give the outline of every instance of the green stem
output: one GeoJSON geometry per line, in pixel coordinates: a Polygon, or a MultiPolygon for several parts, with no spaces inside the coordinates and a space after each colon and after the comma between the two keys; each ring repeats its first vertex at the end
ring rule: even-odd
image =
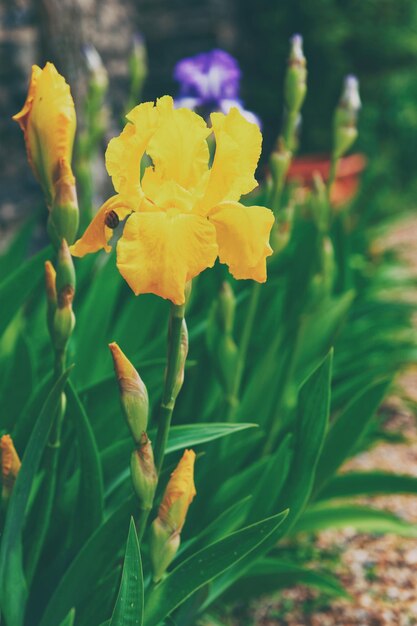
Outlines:
{"type": "Polygon", "coordinates": [[[239,395],[242,377],[244,372],[247,354],[253,332],[253,328],[256,317],[261,291],[261,283],[253,282],[249,299],[248,307],[240,342],[236,369],[233,383],[232,392],[226,399],[226,413],[225,417],[228,422],[233,421],[239,401],[239,395]]]}
{"type": "Polygon", "coordinates": [[[329,177],[328,178],[326,188],[328,201],[330,205],[330,200],[332,188],[336,178],[336,176],[338,160],[334,155],[332,155],[330,165],[329,177]]]}
{"type": "Polygon", "coordinates": [[[140,515],[136,525],[136,527],[139,543],[141,543],[147,526],[147,522],[151,511],[151,509],[140,509],[140,515]]]}
{"type": "Polygon", "coordinates": [[[181,333],[185,310],[185,305],[176,305],[172,304],[169,323],[168,343],[167,366],[162,400],[159,413],[157,434],[154,452],[156,469],[159,476],[162,468],[169,431],[176,398],[174,392],[179,369],[180,357],[181,333]]]}

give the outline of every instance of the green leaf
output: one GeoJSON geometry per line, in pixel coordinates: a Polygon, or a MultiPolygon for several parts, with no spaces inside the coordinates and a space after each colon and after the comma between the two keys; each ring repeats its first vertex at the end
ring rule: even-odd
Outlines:
{"type": "Polygon", "coordinates": [[[256,562],[247,573],[227,594],[227,600],[235,600],[243,598],[247,600],[297,585],[306,585],[312,587],[329,596],[351,598],[336,578],[325,573],[301,566],[280,558],[263,558],[256,562]]]}
{"type": "Polygon", "coordinates": [[[326,438],[317,468],[315,486],[314,490],[317,494],[325,483],[334,475],[336,471],[351,453],[361,438],[366,432],[375,412],[384,398],[391,380],[384,380],[368,387],[354,398],[340,415],[332,423],[326,438]]]}
{"type": "Polygon", "coordinates": [[[33,430],[24,454],[21,467],[8,504],[7,512],[0,550],[0,602],[6,623],[19,626],[23,623],[27,594],[26,582],[24,577],[21,550],[21,542],[27,506],[31,491],[48,438],[51,426],[59,404],[61,394],[65,386],[69,374],[67,370],[56,383],[50,393],[41,411],[33,430]]]}
{"type": "Polygon", "coordinates": [[[413,493],[417,493],[417,477],[408,475],[403,475],[380,471],[368,471],[366,472],[350,472],[335,476],[321,491],[318,498],[320,500],[351,497],[362,495],[396,494],[401,493],[406,494],[413,493]]]}
{"type": "Polygon", "coordinates": [[[79,512],[77,516],[77,541],[79,546],[92,534],[101,523],[103,518],[103,480],[100,459],[94,435],[88,418],[73,385],[69,382],[67,395],[68,407],[68,416],[73,422],[78,443],[80,470],[80,487],[77,508],[79,512]]]}
{"type": "Polygon", "coordinates": [[[77,610],[88,597],[99,579],[108,571],[115,568],[119,555],[118,549],[122,543],[125,525],[136,506],[136,499],[133,495],[129,500],[125,501],[95,532],[83,546],[58,583],[51,597],[38,626],[54,626],[61,621],[73,606],[77,610]]]}
{"type": "Polygon", "coordinates": [[[295,426],[295,439],[293,459],[288,480],[285,486],[283,495],[280,499],[280,504],[290,509],[289,515],[284,525],[287,531],[302,512],[307,503],[310,496],[314,482],[315,471],[322,447],[328,424],[330,401],[330,392],[332,365],[332,350],[327,357],[307,381],[300,391],[297,409],[297,418],[295,426]]]}
{"type": "Polygon", "coordinates": [[[75,609],[71,609],[67,615],[64,619],[60,624],[60,626],[73,626],[75,618],[75,609]]]}
{"type": "Polygon", "coordinates": [[[281,493],[282,488],[288,476],[292,453],[291,447],[292,439],[292,434],[288,433],[284,438],[275,453],[271,457],[258,483],[252,499],[251,508],[246,523],[253,523],[261,517],[271,515],[276,508],[276,504],[281,493]]]}
{"type": "Polygon", "coordinates": [[[130,524],[123,569],[121,582],[118,595],[110,623],[110,626],[142,626],[143,622],[144,602],[144,585],[141,558],[138,539],[133,519],[131,519],[130,524]]]}
{"type": "Polygon", "coordinates": [[[394,533],[406,537],[417,537],[417,528],[413,525],[388,512],[358,505],[351,505],[331,504],[327,502],[320,502],[307,509],[292,529],[291,534],[296,534],[302,532],[315,533],[328,528],[337,528],[354,527],[357,531],[373,533],[394,533]]]}
{"type": "Polygon", "coordinates": [[[18,340],[13,355],[8,361],[8,366],[3,374],[3,379],[0,391],[0,396],[2,399],[2,426],[11,431],[14,427],[20,414],[32,391],[35,386],[35,380],[33,358],[32,352],[25,336],[21,335],[18,340]]]}
{"type": "Polygon", "coordinates": [[[33,291],[37,288],[43,279],[43,267],[46,260],[51,258],[52,252],[51,246],[48,246],[23,264],[0,283],[0,300],[1,304],[0,315],[0,335],[2,335],[9,323],[22,305],[33,291]]]}
{"type": "MultiPolygon", "coordinates": [[[[168,438],[166,453],[171,453],[189,447],[200,445],[220,438],[225,437],[250,428],[257,428],[256,424],[243,423],[239,424],[220,423],[204,424],[199,424],[181,425],[171,427],[168,438]]],[[[131,436],[129,438],[118,442],[107,448],[103,451],[101,455],[104,477],[104,483],[109,487],[116,477],[116,483],[118,484],[121,471],[125,477],[129,474],[126,461],[130,456],[133,446],[131,436]]],[[[149,437],[153,440],[155,433],[151,431],[149,437]]]]}
{"type": "Polygon", "coordinates": [[[123,283],[115,263],[115,256],[113,252],[106,260],[104,264],[91,282],[80,309],[76,311],[77,323],[74,336],[77,346],[77,364],[74,372],[78,381],[82,381],[83,385],[89,384],[103,376],[103,373],[112,371],[112,364],[107,344],[113,339],[111,324],[117,306],[119,293],[123,283]],[[93,352],[95,358],[90,358],[93,352]]]}
{"type": "Polygon", "coordinates": [[[272,533],[276,530],[285,518],[287,512],[284,512],[238,531],[196,553],[184,561],[165,577],[151,592],[146,602],[145,611],[145,626],[156,626],[176,608],[196,591],[233,565],[237,563],[272,533]]]}
{"type": "Polygon", "coordinates": [[[257,424],[251,423],[240,423],[236,424],[224,423],[202,423],[198,424],[182,425],[172,427],[169,434],[167,448],[167,452],[172,452],[181,450],[187,447],[194,446],[212,441],[220,438],[225,437],[250,428],[257,428],[257,424]]]}

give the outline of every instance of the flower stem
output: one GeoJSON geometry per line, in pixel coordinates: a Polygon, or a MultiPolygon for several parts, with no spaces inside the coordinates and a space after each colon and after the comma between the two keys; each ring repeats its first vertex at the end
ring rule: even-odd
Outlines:
{"type": "Polygon", "coordinates": [[[247,312],[239,345],[238,357],[233,386],[233,391],[227,403],[226,414],[226,421],[231,422],[233,421],[236,413],[236,409],[239,403],[239,395],[242,377],[244,372],[247,354],[252,334],[261,292],[261,283],[254,282],[251,288],[247,312]]]}
{"type": "Polygon", "coordinates": [[[159,413],[157,434],[154,452],[155,458],[155,464],[158,475],[160,474],[163,463],[165,452],[171,421],[176,399],[175,392],[176,381],[179,372],[180,358],[181,331],[185,310],[185,305],[176,305],[172,304],[171,309],[169,323],[167,364],[163,394],[159,413]]]}

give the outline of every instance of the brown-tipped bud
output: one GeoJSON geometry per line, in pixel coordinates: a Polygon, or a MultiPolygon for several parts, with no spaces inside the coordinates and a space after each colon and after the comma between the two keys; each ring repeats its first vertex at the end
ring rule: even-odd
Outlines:
{"type": "Polygon", "coordinates": [[[57,300],[59,308],[67,308],[72,304],[75,292],[76,283],[75,270],[72,257],[68,245],[67,241],[63,239],[59,248],[57,260],[56,282],[57,300]]]}
{"type": "Polygon", "coordinates": [[[127,358],[117,344],[114,342],[109,345],[113,359],[115,372],[118,380],[121,403],[124,414],[133,438],[136,444],[140,445],[143,433],[147,430],[149,407],[148,393],[145,385],[138,373],[132,364],[127,358]]]}
{"type": "Polygon", "coordinates": [[[359,92],[359,84],[356,76],[347,76],[345,80],[341,97],[338,105],[335,111],[333,122],[333,157],[337,159],[343,156],[350,148],[356,139],[358,134],[357,127],[357,119],[361,104],[359,92]]]}
{"type": "Polygon", "coordinates": [[[186,360],[188,353],[189,342],[188,337],[188,331],[185,319],[182,320],[179,354],[177,374],[173,389],[172,396],[175,401],[182,387],[184,380],[185,366],[186,360]]]}
{"type": "Polygon", "coordinates": [[[134,489],[139,500],[140,507],[145,510],[151,510],[158,479],[154,461],[153,449],[150,441],[146,433],[143,433],[139,447],[131,453],[131,473],[134,489]]]}
{"type": "Polygon", "coordinates": [[[0,455],[2,484],[2,500],[5,504],[9,498],[13,489],[17,476],[21,466],[21,462],[17,453],[10,435],[3,435],[0,440],[0,455]]]}
{"type": "Polygon", "coordinates": [[[293,114],[297,114],[300,110],[306,94],[307,85],[306,84],[307,75],[306,62],[303,51],[303,41],[301,35],[294,35],[290,40],[290,53],[288,61],[288,68],[286,73],[284,89],[284,94],[287,111],[293,114]]]}
{"type": "Polygon", "coordinates": [[[70,245],[74,243],[77,234],[79,222],[79,213],[75,180],[70,166],[65,159],[60,159],[54,183],[54,195],[48,220],[48,232],[54,246],[58,248],[62,239],[66,239],[70,245]]]}
{"type": "Polygon", "coordinates": [[[184,524],[189,507],[196,493],[194,482],[194,473],[195,453],[191,450],[186,450],[177,467],[172,474],[164,493],[157,517],[151,526],[150,539],[150,556],[154,581],[160,580],[174,557],[180,545],[180,534],[184,524]]]}

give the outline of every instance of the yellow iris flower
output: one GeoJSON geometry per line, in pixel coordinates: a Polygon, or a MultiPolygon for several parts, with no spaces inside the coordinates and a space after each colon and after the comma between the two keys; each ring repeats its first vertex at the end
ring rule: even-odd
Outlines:
{"type": "Polygon", "coordinates": [[[103,248],[108,251],[114,223],[129,216],[117,246],[117,267],[136,295],[143,293],[154,293],[179,305],[185,302],[184,290],[187,282],[207,268],[212,267],[217,257],[228,265],[233,277],[240,279],[253,279],[263,283],[266,279],[266,257],[272,253],[268,238],[274,221],[270,209],[258,206],[246,207],[237,201],[257,186],[254,173],[260,155],[262,138],[259,128],[245,120],[235,107],[226,115],[217,112],[211,115],[212,128],[197,114],[187,109],[174,109],[172,97],[164,96],[155,103],[144,103],[134,108],[127,116],[128,122],[121,134],[110,141],[106,154],[106,166],[117,193],[102,206],[82,236],[71,248],[72,254],[79,257],[103,248]],[[213,165],[209,167],[210,154],[207,139],[213,131],[216,143],[213,165]]]}
{"type": "Polygon", "coordinates": [[[30,164],[36,176],[41,184],[49,207],[53,202],[58,183],[63,181],[66,187],[74,185],[75,181],[71,169],[71,161],[76,125],[76,116],[75,109],[69,86],[61,75],[57,71],[53,64],[48,62],[43,69],[36,65],[32,66],[32,73],[26,101],[20,112],[12,117],[23,130],[28,158],[30,164]]]}

